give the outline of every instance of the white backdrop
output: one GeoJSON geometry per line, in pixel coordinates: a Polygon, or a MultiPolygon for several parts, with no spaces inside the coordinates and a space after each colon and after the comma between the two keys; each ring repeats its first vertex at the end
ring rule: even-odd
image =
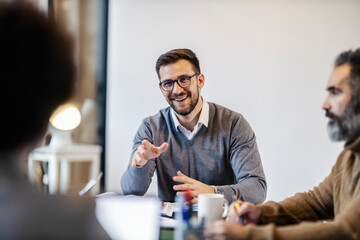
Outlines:
{"type": "MultiPolygon", "coordinates": [[[[109,23],[108,85],[106,175],[106,190],[121,192],[120,180],[129,160],[133,138],[143,118],[157,113],[158,109],[168,106],[157,86],[158,81],[155,70],[155,62],[160,54],[174,48],[191,48],[198,56],[206,81],[202,93],[205,100],[217,103],[243,114],[255,131],[268,185],[268,200],[280,200],[297,192],[307,190],[322,181],[328,175],[344,143],[331,143],[326,134],[326,119],[321,107],[326,94],[325,87],[335,56],[342,51],[360,47],[360,1],[352,0],[324,1],[226,0],[184,0],[180,1],[156,0],[110,0],[109,23]]],[[[153,186],[148,192],[154,195],[156,187],[153,186]]]]}

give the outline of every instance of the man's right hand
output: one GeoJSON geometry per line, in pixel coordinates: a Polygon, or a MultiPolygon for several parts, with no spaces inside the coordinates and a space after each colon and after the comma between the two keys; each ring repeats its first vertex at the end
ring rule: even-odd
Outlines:
{"type": "Polygon", "coordinates": [[[164,142],[160,147],[157,147],[152,144],[147,140],[143,140],[141,145],[139,146],[134,154],[134,156],[132,162],[132,167],[142,167],[146,164],[149,159],[153,159],[158,157],[159,156],[164,152],[165,152],[168,147],[168,143],[164,142]]]}
{"type": "Polygon", "coordinates": [[[242,216],[244,220],[244,224],[250,224],[248,223],[258,224],[260,220],[261,214],[260,208],[254,204],[249,202],[237,201],[238,202],[233,202],[230,206],[230,208],[228,216],[225,221],[240,223],[240,217],[238,216],[242,216]],[[241,206],[240,207],[236,207],[236,203],[237,203],[241,206]]]}

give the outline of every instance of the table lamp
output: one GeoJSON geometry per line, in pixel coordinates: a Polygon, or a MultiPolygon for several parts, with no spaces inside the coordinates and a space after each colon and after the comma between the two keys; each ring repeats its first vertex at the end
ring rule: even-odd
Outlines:
{"type": "Polygon", "coordinates": [[[72,130],[74,129],[79,125],[81,120],[81,116],[79,110],[72,104],[66,104],[62,105],[56,109],[50,118],[49,130],[52,136],[50,143],[50,147],[64,146],[68,146],[72,144],[72,136],[71,138],[72,130]]]}

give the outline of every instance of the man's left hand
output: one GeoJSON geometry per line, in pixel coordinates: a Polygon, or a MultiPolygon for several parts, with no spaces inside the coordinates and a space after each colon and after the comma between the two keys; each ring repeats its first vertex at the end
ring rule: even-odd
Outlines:
{"type": "Polygon", "coordinates": [[[193,198],[190,202],[190,204],[193,204],[198,202],[198,196],[199,194],[208,193],[215,193],[215,191],[214,187],[205,184],[199,181],[193,179],[183,174],[179,171],[178,171],[176,176],[172,177],[175,182],[180,182],[184,184],[175,185],[174,184],[173,189],[177,191],[177,195],[179,195],[183,194],[183,191],[188,190],[190,190],[191,194],[192,194],[193,198]]]}

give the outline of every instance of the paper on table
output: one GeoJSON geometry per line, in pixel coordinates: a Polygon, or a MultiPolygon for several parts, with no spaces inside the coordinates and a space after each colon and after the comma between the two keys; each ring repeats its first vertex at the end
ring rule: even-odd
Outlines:
{"type": "Polygon", "coordinates": [[[164,216],[172,217],[174,211],[175,203],[168,202],[164,202],[162,205],[161,211],[161,215],[166,215],[164,216]]]}
{"type": "MultiPolygon", "coordinates": [[[[172,217],[174,212],[178,212],[179,210],[179,208],[177,204],[173,202],[163,202],[161,210],[161,214],[165,216],[172,217]]],[[[197,204],[193,204],[192,207],[192,211],[198,211],[198,206],[197,204]]]]}

